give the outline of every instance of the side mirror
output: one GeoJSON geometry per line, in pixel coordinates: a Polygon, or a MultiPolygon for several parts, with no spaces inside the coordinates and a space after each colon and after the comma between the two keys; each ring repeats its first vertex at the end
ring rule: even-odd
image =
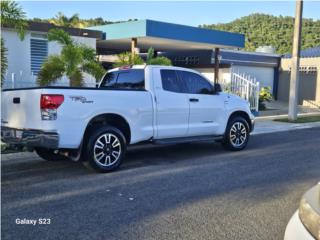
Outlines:
{"type": "Polygon", "coordinates": [[[214,87],[215,93],[222,92],[222,88],[220,84],[216,83],[215,85],[214,83],[214,87]]]}

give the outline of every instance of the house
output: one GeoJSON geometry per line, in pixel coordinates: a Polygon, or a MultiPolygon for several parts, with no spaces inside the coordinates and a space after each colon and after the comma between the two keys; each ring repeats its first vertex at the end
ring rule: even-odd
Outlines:
{"type": "MultiPolygon", "coordinates": [[[[320,108],[320,46],[306,49],[300,52],[300,61],[299,76],[300,80],[299,83],[298,104],[310,107],[320,108]]],[[[278,88],[278,99],[285,102],[288,102],[289,98],[290,79],[291,69],[291,61],[292,57],[291,54],[285,54],[281,60],[281,69],[279,77],[278,88]]]]}
{"type": "MultiPolygon", "coordinates": [[[[58,27],[48,23],[36,22],[30,21],[24,38],[21,41],[16,31],[7,27],[1,28],[1,35],[4,40],[4,45],[7,49],[8,69],[4,81],[4,88],[9,87],[28,87],[35,86],[36,78],[42,64],[49,55],[58,54],[61,50],[61,45],[56,42],[48,42],[47,37],[48,31],[53,28],[60,28],[69,33],[76,42],[84,44],[95,49],[96,47],[96,40],[102,38],[102,32],[94,30],[73,28],[58,27]]],[[[94,84],[95,80],[90,75],[85,75],[85,82],[94,84]]],[[[61,79],[61,84],[67,84],[68,78],[61,79]]]]}
{"type": "Polygon", "coordinates": [[[238,73],[246,76],[246,78],[254,79],[260,82],[260,86],[269,86],[275,95],[277,92],[278,70],[281,56],[273,53],[259,52],[251,52],[239,51],[244,45],[244,35],[240,34],[194,27],[150,20],[140,20],[138,21],[128,22],[91,27],[90,29],[98,30],[103,32],[105,37],[97,41],[97,50],[100,60],[106,68],[111,68],[115,60],[116,62],[115,54],[126,51],[135,51],[144,58],[149,47],[154,47],[157,56],[164,56],[170,59],[174,65],[194,69],[204,74],[209,80],[214,81],[215,78],[216,66],[215,60],[217,57],[219,70],[217,73],[217,78],[220,83],[230,82],[232,77],[232,73],[238,73]],[[221,49],[216,57],[216,49],[221,49]]]}

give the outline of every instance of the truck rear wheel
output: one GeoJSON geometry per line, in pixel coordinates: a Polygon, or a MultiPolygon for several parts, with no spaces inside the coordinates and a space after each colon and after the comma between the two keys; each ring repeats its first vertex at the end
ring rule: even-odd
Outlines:
{"type": "Polygon", "coordinates": [[[54,153],[54,150],[52,149],[43,148],[39,147],[34,149],[38,156],[45,160],[50,161],[57,161],[66,160],[67,158],[67,157],[54,153]]]}
{"type": "Polygon", "coordinates": [[[112,171],[118,168],[121,164],[126,151],[126,141],[125,137],[122,132],[118,129],[114,127],[110,126],[102,126],[102,127],[92,130],[87,141],[84,151],[85,160],[84,165],[89,166],[95,170],[103,173],[112,171]]]}
{"type": "Polygon", "coordinates": [[[244,149],[248,143],[249,137],[250,132],[248,123],[244,118],[240,117],[236,117],[234,118],[233,118],[229,121],[227,126],[222,144],[226,149],[234,151],[238,151],[244,149]]]}

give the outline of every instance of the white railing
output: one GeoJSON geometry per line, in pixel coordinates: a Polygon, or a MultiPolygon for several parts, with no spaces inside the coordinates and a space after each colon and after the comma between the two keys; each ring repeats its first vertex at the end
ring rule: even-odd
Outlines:
{"type": "MultiPolygon", "coordinates": [[[[2,86],[2,89],[27,88],[32,87],[38,87],[37,80],[37,76],[32,74],[33,75],[27,76],[21,71],[18,73],[6,73],[5,76],[2,86]]],[[[65,76],[63,76],[63,77],[59,79],[54,83],[49,84],[49,86],[69,86],[69,79],[65,76]]],[[[84,86],[87,87],[94,87],[97,85],[96,84],[93,77],[89,75],[85,78],[84,82],[84,86]]]]}
{"type": "Polygon", "coordinates": [[[251,111],[253,111],[258,112],[259,102],[259,97],[260,85],[258,81],[254,78],[247,74],[243,73],[236,72],[231,72],[231,77],[230,81],[223,80],[222,84],[222,88],[223,87],[225,91],[230,92],[241,97],[249,102],[251,111]]]}

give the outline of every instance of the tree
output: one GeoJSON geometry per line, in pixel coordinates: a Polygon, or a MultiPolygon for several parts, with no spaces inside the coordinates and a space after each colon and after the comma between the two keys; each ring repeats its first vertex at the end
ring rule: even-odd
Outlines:
{"type": "Polygon", "coordinates": [[[48,33],[48,41],[56,41],[62,45],[61,55],[52,55],[48,57],[46,61],[42,65],[38,75],[37,81],[40,86],[45,86],[55,82],[65,75],[70,79],[70,86],[83,86],[83,72],[87,73],[95,77],[95,79],[99,81],[105,73],[104,69],[96,59],[96,54],[95,49],[86,46],[82,44],[75,43],[70,36],[70,35],[61,29],[51,29],[48,33]]]}
{"type": "MultiPolygon", "coordinates": [[[[270,15],[256,13],[242,17],[231,22],[222,24],[200,25],[200,27],[240,33],[244,34],[246,39],[245,42],[245,50],[254,51],[257,47],[265,45],[271,45],[276,48],[277,54],[292,53],[292,41],[294,21],[294,17],[286,17],[280,16],[278,17],[270,15]]],[[[320,20],[313,20],[304,18],[302,22],[302,43],[301,48],[304,49],[319,46],[320,44],[320,20]]]]}
{"type": "Polygon", "coordinates": [[[70,27],[82,28],[86,26],[84,22],[79,18],[79,14],[74,14],[70,17],[68,17],[61,12],[57,12],[59,13],[53,18],[49,20],[49,22],[57,26],[70,27]]]}
{"type": "MultiPolygon", "coordinates": [[[[5,27],[4,26],[12,28],[16,30],[21,40],[25,39],[24,38],[26,29],[28,25],[26,20],[26,16],[25,13],[19,5],[19,4],[13,1],[7,0],[3,0],[5,1],[1,1],[1,27],[5,27]]],[[[5,47],[3,38],[1,38],[1,86],[4,76],[4,75],[7,69],[7,50],[5,47]]]]}

